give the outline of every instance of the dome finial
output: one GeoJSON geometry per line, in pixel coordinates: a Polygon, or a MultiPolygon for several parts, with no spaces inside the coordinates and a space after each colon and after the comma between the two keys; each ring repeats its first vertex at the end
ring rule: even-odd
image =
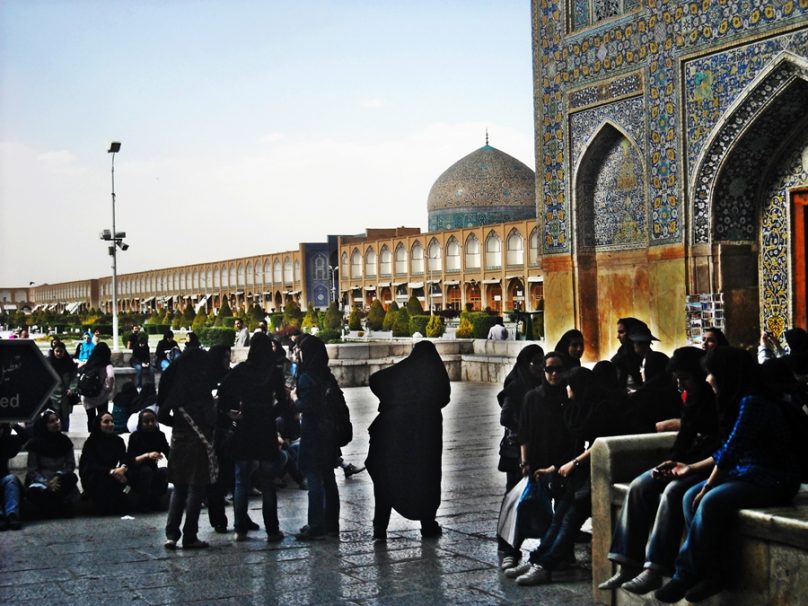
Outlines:
{"type": "Polygon", "coordinates": [[[489,144],[489,137],[488,130],[486,127],[485,132],[485,143],[487,147],[489,144]]]}

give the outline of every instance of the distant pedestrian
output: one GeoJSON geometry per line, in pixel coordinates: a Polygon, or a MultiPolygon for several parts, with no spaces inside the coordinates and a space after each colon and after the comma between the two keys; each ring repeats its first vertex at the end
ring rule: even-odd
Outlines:
{"type": "Polygon", "coordinates": [[[236,333],[234,345],[236,347],[248,347],[250,343],[250,335],[248,329],[244,325],[243,321],[238,317],[234,322],[234,328],[236,333]]]}
{"type": "Polygon", "coordinates": [[[139,341],[141,328],[139,324],[134,324],[130,333],[126,339],[126,348],[130,350],[134,350],[137,345],[139,341]]]}
{"type": "Polygon", "coordinates": [[[132,349],[132,353],[130,361],[130,366],[135,370],[135,385],[137,389],[141,389],[145,383],[155,384],[155,373],[154,368],[151,363],[151,355],[148,340],[148,335],[144,333],[139,333],[135,338],[132,349]],[[146,377],[144,381],[144,373],[146,377]]]}
{"type": "Polygon", "coordinates": [[[375,511],[373,521],[373,536],[375,541],[386,542],[388,524],[392,508],[407,519],[420,520],[422,538],[439,536],[442,531],[435,518],[441,499],[442,447],[442,408],[449,403],[451,390],[447,371],[432,341],[418,341],[408,357],[391,367],[378,371],[371,376],[369,382],[371,390],[379,399],[379,414],[369,428],[370,442],[366,465],[374,484],[375,511]]]}
{"type": "Polygon", "coordinates": [[[106,343],[101,342],[94,346],[92,354],[81,370],[77,388],[81,396],[81,401],[87,415],[87,423],[88,431],[93,431],[94,421],[97,414],[108,411],[109,402],[115,391],[115,378],[114,369],[111,362],[111,351],[106,343]],[[81,391],[85,382],[91,386],[91,391],[81,391]],[[81,377],[91,377],[86,381],[81,377]]]}
{"type": "Polygon", "coordinates": [[[488,340],[508,340],[508,332],[504,325],[504,320],[500,315],[496,320],[493,326],[489,330],[487,337],[488,340]]]}
{"type": "Polygon", "coordinates": [[[75,353],[75,357],[79,366],[85,364],[90,357],[96,344],[93,340],[93,334],[88,330],[84,333],[82,342],[77,347],[75,353]]]}
{"type": "Polygon", "coordinates": [[[168,366],[178,355],[180,351],[178,343],[174,339],[174,333],[170,330],[166,330],[162,338],[158,343],[156,347],[156,363],[159,367],[161,371],[165,371],[168,366]]]}

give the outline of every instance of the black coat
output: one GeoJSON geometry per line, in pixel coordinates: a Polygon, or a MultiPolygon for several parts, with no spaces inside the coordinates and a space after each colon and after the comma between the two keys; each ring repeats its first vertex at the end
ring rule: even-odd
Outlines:
{"type": "Polygon", "coordinates": [[[441,409],[450,401],[450,387],[448,374],[442,361],[433,344],[428,341],[419,341],[408,357],[391,367],[374,373],[369,380],[370,388],[380,401],[379,414],[369,428],[370,442],[366,465],[376,491],[381,491],[394,509],[408,519],[418,520],[434,517],[441,499],[442,417],[441,409]]]}

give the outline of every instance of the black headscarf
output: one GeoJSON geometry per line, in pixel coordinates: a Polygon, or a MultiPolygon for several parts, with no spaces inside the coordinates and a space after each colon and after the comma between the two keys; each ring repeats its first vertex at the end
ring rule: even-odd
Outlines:
{"type": "Polygon", "coordinates": [[[640,374],[640,367],[642,359],[634,350],[633,344],[628,337],[629,334],[639,328],[648,328],[645,323],[633,317],[619,318],[616,324],[624,326],[626,336],[624,341],[620,346],[616,354],[612,358],[612,362],[618,367],[620,386],[626,388],[630,376],[634,385],[639,386],[642,382],[640,374]]]}
{"type": "Polygon", "coordinates": [[[85,365],[86,368],[97,367],[103,368],[111,364],[111,351],[108,345],[103,342],[99,342],[94,348],[85,365]]]}
{"type": "Polygon", "coordinates": [[[210,361],[210,366],[209,373],[211,381],[215,384],[219,384],[223,378],[230,370],[229,365],[223,363],[226,354],[229,362],[231,352],[231,348],[224,345],[218,344],[211,347],[208,352],[210,361]]]}
{"type": "Polygon", "coordinates": [[[77,368],[73,360],[73,359],[67,351],[63,343],[57,342],[54,349],[50,350],[48,359],[51,365],[60,377],[66,373],[73,375],[77,373],[77,368]],[[59,347],[63,349],[65,353],[61,358],[56,357],[53,352],[56,347],[59,347]]]}
{"type": "Polygon", "coordinates": [[[572,357],[569,353],[569,348],[570,344],[573,339],[579,339],[584,343],[584,337],[582,331],[575,329],[571,329],[564,333],[556,345],[554,349],[556,353],[560,354],[564,362],[565,369],[567,370],[581,366],[580,359],[572,357]]]}
{"type": "Polygon", "coordinates": [[[299,341],[299,346],[302,356],[300,367],[301,374],[306,372],[316,380],[323,381],[331,374],[328,365],[329,359],[325,343],[318,337],[311,335],[304,335],[299,341]]]}
{"type": "Polygon", "coordinates": [[[704,370],[713,376],[718,386],[719,393],[716,399],[722,431],[734,425],[738,412],[741,399],[746,396],[760,393],[760,369],[752,354],[744,350],[733,347],[719,347],[707,353],[703,361],[704,370]]]}
{"type": "Polygon", "coordinates": [[[402,405],[410,408],[429,407],[439,410],[448,404],[450,399],[450,386],[445,366],[433,343],[427,340],[417,342],[408,357],[394,365],[372,374],[369,380],[370,389],[380,400],[379,412],[402,405]]]}
{"type": "Polygon", "coordinates": [[[68,436],[62,432],[53,432],[48,429],[47,425],[49,420],[53,417],[60,417],[54,410],[47,409],[36,418],[33,429],[33,439],[29,443],[27,448],[29,452],[33,452],[43,456],[51,457],[55,458],[67,455],[74,447],[72,442],[68,436]]]}
{"type": "Polygon", "coordinates": [[[522,349],[518,355],[514,366],[505,378],[503,389],[497,396],[501,407],[506,396],[512,400],[521,404],[526,392],[540,385],[542,381],[542,374],[534,374],[530,369],[530,363],[536,356],[544,358],[544,352],[542,348],[535,344],[531,344],[522,349]]]}
{"type": "Polygon", "coordinates": [[[795,328],[784,331],[784,337],[789,347],[789,354],[803,354],[808,353],[808,332],[800,328],[795,328]]]}

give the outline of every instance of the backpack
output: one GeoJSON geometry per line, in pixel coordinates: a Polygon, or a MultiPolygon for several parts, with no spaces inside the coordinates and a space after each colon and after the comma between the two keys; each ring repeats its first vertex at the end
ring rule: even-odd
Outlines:
{"type": "Polygon", "coordinates": [[[77,391],[81,396],[88,397],[93,397],[97,396],[102,392],[104,384],[104,377],[102,374],[103,367],[95,366],[87,368],[85,367],[79,370],[77,386],[77,391]]]}
{"type": "Polygon", "coordinates": [[[350,413],[342,391],[335,381],[331,381],[324,391],[324,408],[321,423],[321,427],[326,437],[332,437],[338,447],[343,447],[351,442],[353,435],[353,430],[350,418],[350,413]]]}

